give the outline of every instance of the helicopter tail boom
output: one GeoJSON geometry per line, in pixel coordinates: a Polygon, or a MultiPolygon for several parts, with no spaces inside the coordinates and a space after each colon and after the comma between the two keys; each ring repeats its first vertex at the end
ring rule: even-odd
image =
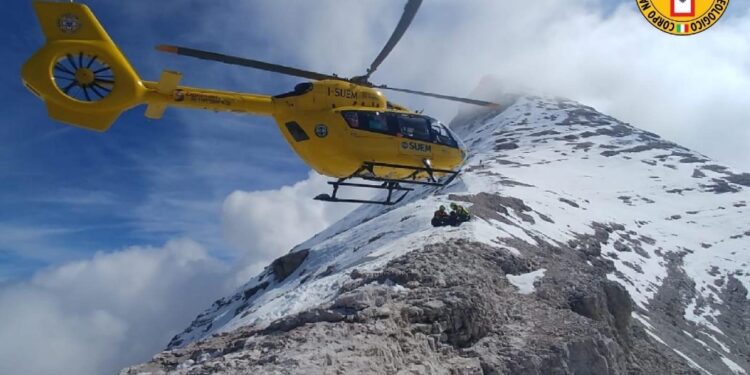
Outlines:
{"type": "Polygon", "coordinates": [[[141,104],[147,105],[146,116],[150,118],[160,118],[168,106],[269,115],[273,114],[274,108],[271,97],[178,86],[181,75],[175,72],[165,71],[158,82],[142,81],[132,66],[106,32],[91,10],[82,3],[34,2],[33,6],[47,42],[22,66],[22,84],[45,103],[49,116],[57,121],[95,131],[106,131],[122,112],[141,104]]]}
{"type": "Polygon", "coordinates": [[[273,115],[275,111],[275,106],[271,96],[215,90],[182,86],[177,85],[181,77],[180,73],[169,71],[163,71],[159,82],[145,81],[141,82],[146,89],[143,100],[147,105],[145,116],[152,119],[160,119],[167,107],[187,108],[261,115],[273,115]]]}

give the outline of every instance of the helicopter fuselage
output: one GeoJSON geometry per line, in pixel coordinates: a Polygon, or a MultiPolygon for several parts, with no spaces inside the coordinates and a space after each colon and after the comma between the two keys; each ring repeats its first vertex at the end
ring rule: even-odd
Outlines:
{"type": "MultiPolygon", "coordinates": [[[[366,162],[422,167],[427,160],[434,169],[453,170],[461,165],[465,156],[465,148],[459,139],[446,127],[434,119],[411,111],[407,108],[387,101],[386,97],[378,90],[344,81],[332,80],[323,80],[298,84],[293,91],[275,96],[235,93],[178,86],[169,97],[159,92],[160,83],[144,82],[147,91],[146,97],[163,106],[193,108],[273,116],[286,141],[305,163],[321,174],[336,178],[345,178],[350,176],[366,162]]],[[[373,173],[378,177],[390,179],[403,179],[412,172],[401,168],[376,167],[373,173]]],[[[428,177],[418,173],[417,178],[428,177]]]]}
{"type": "Polygon", "coordinates": [[[47,41],[22,67],[22,78],[25,86],[45,103],[50,117],[61,122],[95,131],[106,131],[124,110],[146,104],[146,118],[160,119],[168,107],[188,108],[270,116],[275,119],[283,136],[295,152],[312,168],[323,175],[343,179],[362,171],[363,164],[371,166],[365,172],[382,179],[426,178],[434,170],[452,171],[461,165],[466,153],[459,139],[438,121],[387,101],[380,91],[367,85],[341,79],[326,79],[299,84],[292,92],[273,96],[180,86],[181,73],[164,70],[159,81],[142,81],[87,6],[75,3],[35,2],[34,5],[47,41]],[[382,163],[414,168],[392,168],[382,163]]]}
{"type": "MultiPolygon", "coordinates": [[[[377,90],[343,81],[325,80],[300,84],[295,91],[272,98],[276,111],[273,115],[284,137],[297,154],[309,165],[321,174],[338,178],[348,177],[366,162],[422,167],[427,160],[434,169],[453,170],[462,163],[465,151],[459,139],[435,119],[412,112],[402,106],[391,103],[377,90]]],[[[377,167],[373,173],[381,178],[399,179],[407,177],[410,172],[403,169],[377,167]]]]}

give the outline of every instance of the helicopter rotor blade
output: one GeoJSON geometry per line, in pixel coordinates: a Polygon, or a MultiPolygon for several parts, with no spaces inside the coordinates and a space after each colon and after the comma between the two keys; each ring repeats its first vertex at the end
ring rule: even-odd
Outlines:
{"type": "Polygon", "coordinates": [[[216,61],[231,65],[235,65],[247,67],[294,76],[304,78],[315,80],[319,80],[334,79],[341,80],[341,78],[334,76],[295,68],[281,65],[217,53],[190,48],[168,45],[160,45],[155,48],[159,51],[170,53],[212,61],[216,61]]]}
{"type": "Polygon", "coordinates": [[[354,80],[361,80],[366,83],[371,74],[375,71],[388,55],[399,41],[412,22],[423,0],[408,0],[408,3],[405,5],[404,12],[389,40],[367,70],[367,73],[363,76],[354,78],[354,80]]]}
{"type": "Polygon", "coordinates": [[[376,88],[408,93],[418,95],[432,97],[447,100],[465,103],[474,105],[490,107],[497,107],[501,104],[481,100],[452,96],[406,89],[389,87],[385,85],[375,85],[372,87],[376,88]]]}

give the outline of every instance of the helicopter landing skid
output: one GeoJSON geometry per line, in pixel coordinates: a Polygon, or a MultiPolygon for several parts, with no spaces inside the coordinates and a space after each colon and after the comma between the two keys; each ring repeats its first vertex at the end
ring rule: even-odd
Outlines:
{"type": "Polygon", "coordinates": [[[400,186],[398,182],[386,181],[381,184],[368,184],[344,182],[349,179],[340,179],[337,181],[329,181],[328,183],[333,186],[333,191],[331,195],[327,194],[321,194],[315,197],[314,199],[329,202],[356,203],[391,205],[397,204],[404,199],[408,192],[414,189],[400,186]],[[344,199],[336,197],[339,187],[343,186],[361,188],[376,189],[387,190],[388,194],[386,200],[382,201],[354,199],[344,199]],[[396,200],[392,200],[394,192],[404,192],[396,200]]]}
{"type": "Polygon", "coordinates": [[[404,187],[400,184],[411,184],[442,187],[450,183],[459,173],[459,171],[432,169],[428,161],[424,163],[425,167],[419,167],[407,166],[383,163],[367,162],[350,177],[328,182],[333,188],[332,194],[320,194],[314,199],[329,202],[357,203],[390,205],[394,205],[402,201],[413,188],[404,187]],[[374,189],[388,190],[387,198],[383,201],[354,199],[344,199],[336,197],[340,186],[374,189]],[[414,171],[405,179],[388,179],[377,177],[373,172],[373,167],[385,167],[399,169],[406,169],[414,171]],[[369,184],[346,182],[353,178],[360,178],[368,181],[381,182],[381,184],[369,184]],[[420,181],[415,179],[420,172],[426,172],[429,178],[429,181],[420,181]],[[439,181],[434,178],[435,172],[450,176],[443,181],[439,181]],[[403,192],[397,199],[393,200],[394,192],[403,192]]]}
{"type": "Polygon", "coordinates": [[[358,177],[366,180],[390,182],[414,184],[418,185],[435,186],[441,187],[446,185],[453,181],[460,171],[437,169],[432,168],[429,160],[425,159],[423,162],[424,167],[418,167],[376,162],[365,162],[361,168],[350,177],[358,177]],[[375,177],[374,171],[374,167],[383,167],[395,169],[401,169],[413,171],[406,179],[390,179],[375,177]],[[434,176],[435,172],[450,176],[442,182],[437,180],[434,176]],[[420,172],[426,173],[428,177],[428,181],[421,181],[416,179],[420,172]]]}

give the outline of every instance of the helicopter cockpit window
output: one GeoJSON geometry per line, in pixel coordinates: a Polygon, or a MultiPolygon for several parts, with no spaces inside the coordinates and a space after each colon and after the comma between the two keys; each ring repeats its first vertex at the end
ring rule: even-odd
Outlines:
{"type": "Polygon", "coordinates": [[[436,143],[446,145],[452,147],[457,147],[457,143],[454,139],[450,134],[450,133],[444,125],[436,121],[432,121],[432,130],[434,138],[436,143]]]}
{"type": "Polygon", "coordinates": [[[418,116],[400,114],[396,116],[399,129],[399,132],[406,137],[424,141],[432,141],[430,131],[430,124],[426,118],[418,116]]]}

